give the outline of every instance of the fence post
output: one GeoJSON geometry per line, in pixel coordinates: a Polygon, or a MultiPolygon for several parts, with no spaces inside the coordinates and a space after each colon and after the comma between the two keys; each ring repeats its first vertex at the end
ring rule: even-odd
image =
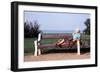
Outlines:
{"type": "Polygon", "coordinates": [[[77,40],[77,54],[80,55],[80,42],[81,41],[77,40]]]}
{"type": "Polygon", "coordinates": [[[38,49],[38,55],[41,55],[41,51],[42,50],[38,49]]]}
{"type": "Polygon", "coordinates": [[[37,56],[38,47],[37,46],[37,41],[35,39],[34,44],[35,47],[34,56],[37,56]]]}

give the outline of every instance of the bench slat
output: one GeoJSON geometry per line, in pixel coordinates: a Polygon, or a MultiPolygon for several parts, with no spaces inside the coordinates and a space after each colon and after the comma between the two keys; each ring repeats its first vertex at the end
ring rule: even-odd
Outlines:
{"type": "MultiPolygon", "coordinates": [[[[77,48],[77,46],[73,45],[75,46],[70,47],[66,46],[62,47],[57,47],[56,44],[44,44],[42,45],[38,45],[38,48],[42,49],[45,48],[56,48],[54,49],[59,48],[77,48]]],[[[91,48],[88,46],[80,46],[80,48],[91,48]]]]}
{"type": "Polygon", "coordinates": [[[54,44],[45,44],[43,45],[38,45],[38,48],[53,48],[57,46],[54,44]]]}
{"type": "MultiPolygon", "coordinates": [[[[45,44],[41,45],[38,45],[38,48],[42,49],[43,48],[69,48],[68,45],[61,47],[57,47],[56,44],[45,44]]],[[[72,47],[76,48],[76,46],[74,46],[72,47]]]]}
{"type": "Polygon", "coordinates": [[[64,38],[65,39],[71,38],[71,36],[64,34],[52,34],[54,35],[50,34],[52,35],[42,35],[42,39],[56,39],[54,38],[60,39],[64,38]]]}

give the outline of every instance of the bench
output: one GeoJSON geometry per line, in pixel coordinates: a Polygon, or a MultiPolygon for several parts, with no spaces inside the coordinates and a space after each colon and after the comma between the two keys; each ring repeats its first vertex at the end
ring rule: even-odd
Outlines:
{"type": "MultiPolygon", "coordinates": [[[[38,35],[38,39],[34,41],[34,48],[35,46],[34,56],[41,55],[41,49],[48,48],[52,48],[50,49],[55,48],[59,48],[61,47],[57,47],[55,43],[49,44],[43,44],[42,45],[41,40],[46,39],[64,39],[68,40],[69,43],[70,41],[70,39],[73,37],[66,35],[68,34],[43,34],[39,33],[38,35]]],[[[77,54],[80,55],[80,41],[77,41],[77,45],[76,46],[77,50],[77,54]]],[[[69,46],[69,44],[68,42],[68,45],[67,45],[62,48],[70,49],[68,48],[72,46],[69,46]]]]}

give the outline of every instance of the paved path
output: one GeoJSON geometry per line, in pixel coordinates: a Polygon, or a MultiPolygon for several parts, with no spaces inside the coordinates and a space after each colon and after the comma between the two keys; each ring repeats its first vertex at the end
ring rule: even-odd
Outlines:
{"type": "Polygon", "coordinates": [[[80,55],[77,55],[77,53],[53,53],[43,54],[39,56],[30,55],[24,56],[24,60],[25,62],[36,61],[44,61],[57,60],[73,60],[77,59],[75,60],[80,59],[89,59],[90,57],[90,53],[88,52],[86,53],[84,53],[80,55]]]}

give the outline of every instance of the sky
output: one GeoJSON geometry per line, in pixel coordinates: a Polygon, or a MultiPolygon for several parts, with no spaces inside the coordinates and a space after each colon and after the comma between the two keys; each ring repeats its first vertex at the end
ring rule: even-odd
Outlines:
{"type": "Polygon", "coordinates": [[[28,11],[24,11],[24,22],[29,21],[29,22],[33,22],[34,24],[34,21],[37,21],[40,26],[40,30],[45,31],[72,31],[76,29],[77,28],[79,28],[82,32],[86,27],[84,23],[88,17],[89,18],[90,18],[90,14],[82,13],[69,13],[65,12],[67,13],[61,12],[40,12],[28,11]]]}

